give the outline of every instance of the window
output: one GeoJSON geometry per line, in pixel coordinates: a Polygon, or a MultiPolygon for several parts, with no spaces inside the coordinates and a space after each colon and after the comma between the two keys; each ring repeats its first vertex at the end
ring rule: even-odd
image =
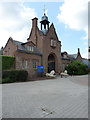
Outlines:
{"type": "Polygon", "coordinates": [[[37,68],[38,64],[38,60],[32,60],[32,62],[33,68],[37,68]]]}
{"type": "Polygon", "coordinates": [[[22,67],[23,69],[27,69],[28,67],[28,61],[26,60],[22,60],[22,67]]]}
{"type": "Polygon", "coordinates": [[[51,40],[51,47],[56,47],[56,40],[52,39],[51,40]]]}
{"type": "Polygon", "coordinates": [[[54,47],[56,47],[56,40],[54,40],[54,47]]]}
{"type": "Polygon", "coordinates": [[[51,40],[51,46],[53,46],[53,40],[51,40]]]}
{"type": "Polygon", "coordinates": [[[27,46],[27,50],[28,50],[32,52],[34,51],[34,47],[32,46],[27,46]]]}

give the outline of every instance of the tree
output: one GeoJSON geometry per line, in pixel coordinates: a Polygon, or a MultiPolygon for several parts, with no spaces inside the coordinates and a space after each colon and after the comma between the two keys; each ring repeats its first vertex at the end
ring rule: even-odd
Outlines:
{"type": "Polygon", "coordinates": [[[76,60],[74,61],[70,64],[68,66],[67,65],[65,69],[67,70],[68,74],[73,75],[83,75],[88,73],[88,66],[79,61],[76,60]]]}

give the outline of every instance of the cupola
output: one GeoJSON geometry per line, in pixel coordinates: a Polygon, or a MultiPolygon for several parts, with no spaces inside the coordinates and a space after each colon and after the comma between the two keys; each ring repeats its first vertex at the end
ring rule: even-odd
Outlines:
{"type": "Polygon", "coordinates": [[[45,13],[44,14],[41,19],[40,24],[41,22],[41,30],[48,30],[49,29],[49,25],[50,21],[49,23],[48,18],[45,13]],[[44,26],[44,27],[43,28],[43,26],[44,26]]]}

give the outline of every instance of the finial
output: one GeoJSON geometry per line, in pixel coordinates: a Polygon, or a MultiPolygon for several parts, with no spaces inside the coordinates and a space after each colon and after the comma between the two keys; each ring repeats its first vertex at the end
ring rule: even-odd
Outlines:
{"type": "Polygon", "coordinates": [[[46,9],[45,8],[45,3],[44,6],[44,15],[47,15],[45,13],[46,9]]]}

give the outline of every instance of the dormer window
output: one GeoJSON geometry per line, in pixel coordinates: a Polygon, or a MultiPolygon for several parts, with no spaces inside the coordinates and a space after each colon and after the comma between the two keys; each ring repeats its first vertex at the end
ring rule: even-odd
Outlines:
{"type": "Polygon", "coordinates": [[[33,52],[34,51],[34,47],[32,46],[27,46],[27,50],[33,52]]]}
{"type": "Polygon", "coordinates": [[[51,40],[51,47],[56,47],[56,40],[52,39],[51,40]]]}

